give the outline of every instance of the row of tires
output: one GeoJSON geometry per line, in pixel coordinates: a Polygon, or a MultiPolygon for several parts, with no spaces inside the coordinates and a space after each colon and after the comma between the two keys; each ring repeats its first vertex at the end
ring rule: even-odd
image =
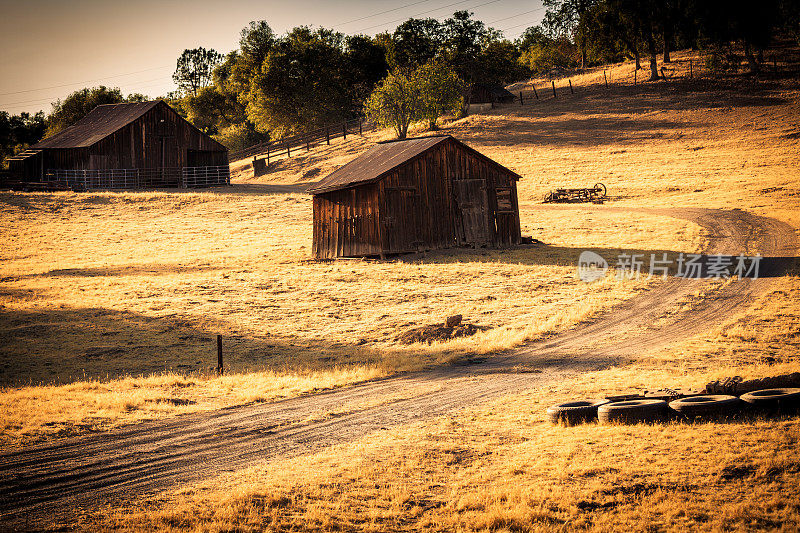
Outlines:
{"type": "Polygon", "coordinates": [[[554,424],[574,425],[598,420],[602,424],[631,424],[662,421],[672,417],[687,419],[703,418],[708,419],[731,417],[746,411],[756,414],[765,414],[796,413],[800,408],[800,388],[781,388],[761,390],[743,394],[739,397],[726,395],[704,395],[684,397],[669,402],[657,399],[638,399],[615,402],[607,400],[582,400],[563,403],[548,408],[547,412],[550,422],[554,424]]]}

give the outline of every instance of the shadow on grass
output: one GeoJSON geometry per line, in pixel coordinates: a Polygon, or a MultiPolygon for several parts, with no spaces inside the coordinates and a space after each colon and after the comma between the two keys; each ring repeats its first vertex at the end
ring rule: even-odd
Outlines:
{"type": "MultiPolygon", "coordinates": [[[[165,264],[141,264],[139,265],[126,265],[99,267],[54,269],[46,272],[35,274],[24,274],[0,278],[0,282],[10,282],[23,279],[42,278],[77,277],[108,277],[150,275],[154,276],[196,272],[203,272],[223,270],[219,265],[193,265],[165,264]]],[[[6,290],[0,289],[0,295],[6,290]]]]}
{"type": "Polygon", "coordinates": [[[382,361],[381,353],[367,346],[350,346],[329,342],[315,342],[308,339],[245,335],[222,326],[216,331],[195,326],[193,319],[179,317],[150,317],[130,312],[122,312],[104,308],[71,308],[36,311],[20,311],[2,308],[0,316],[0,386],[55,383],[60,384],[86,379],[107,379],[129,375],[136,376],[171,371],[187,374],[212,371],[217,362],[216,335],[223,334],[225,372],[315,370],[357,364],[377,364],[382,361]]]}
{"type": "MultiPolygon", "coordinates": [[[[396,256],[389,260],[424,264],[479,263],[515,264],[531,266],[557,266],[578,268],[582,252],[591,251],[604,259],[611,268],[630,268],[634,261],[642,261],[639,269],[640,275],[647,276],[653,267],[664,267],[653,271],[654,277],[685,277],[689,274],[695,274],[701,278],[709,277],[715,272],[725,271],[726,264],[718,268],[713,265],[730,261],[726,268],[730,276],[735,272],[739,259],[735,256],[719,256],[702,254],[695,255],[673,250],[620,248],[568,247],[540,244],[538,245],[526,245],[502,249],[456,248],[396,256]],[[683,265],[679,272],[679,259],[682,255],[683,265]],[[689,266],[690,259],[696,266],[689,266]]],[[[742,277],[774,277],[800,274],[800,257],[762,257],[757,260],[758,271],[756,276],[751,273],[742,277]]],[[[745,256],[744,267],[750,269],[753,259],[745,256]]]]}
{"type": "Polygon", "coordinates": [[[557,99],[547,94],[539,100],[526,100],[527,105],[505,104],[486,114],[494,118],[491,128],[497,132],[493,141],[487,141],[485,131],[467,128],[456,134],[467,141],[477,142],[486,146],[516,144],[530,144],[542,146],[595,146],[630,144],[634,145],[650,139],[682,138],[687,127],[703,127],[702,115],[695,115],[692,120],[676,120],[653,118],[658,114],[671,111],[694,111],[708,109],[721,113],[741,108],[782,106],[790,102],[780,94],[785,90],[780,83],[765,81],[756,82],[742,79],[677,79],[635,85],[624,83],[611,83],[608,89],[598,85],[576,87],[574,95],[561,88],[557,99]]]}

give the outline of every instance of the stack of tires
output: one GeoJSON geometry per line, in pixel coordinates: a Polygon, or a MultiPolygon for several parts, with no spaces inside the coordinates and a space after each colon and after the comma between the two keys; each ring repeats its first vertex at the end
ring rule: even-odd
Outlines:
{"type": "Polygon", "coordinates": [[[771,415],[797,413],[800,408],[800,388],[781,388],[749,392],[738,397],[730,395],[707,395],[689,396],[668,402],[663,400],[642,398],[614,402],[607,400],[580,400],[559,404],[548,408],[547,412],[550,423],[570,426],[597,420],[601,424],[629,424],[658,422],[676,418],[688,420],[701,419],[723,419],[746,413],[761,415],[771,415]]]}

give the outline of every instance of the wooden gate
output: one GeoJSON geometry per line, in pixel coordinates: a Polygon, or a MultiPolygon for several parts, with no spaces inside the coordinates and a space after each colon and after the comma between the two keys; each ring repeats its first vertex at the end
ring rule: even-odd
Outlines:
{"type": "Polygon", "coordinates": [[[454,185],[460,218],[456,220],[456,231],[461,245],[488,245],[491,241],[491,235],[489,225],[488,197],[486,187],[486,180],[480,179],[458,179],[453,181],[454,185]]]}

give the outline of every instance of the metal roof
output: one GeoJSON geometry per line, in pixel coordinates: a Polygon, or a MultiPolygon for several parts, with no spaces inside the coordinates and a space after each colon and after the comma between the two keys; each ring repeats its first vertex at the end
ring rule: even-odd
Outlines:
{"type": "Polygon", "coordinates": [[[34,149],[51,148],[79,148],[88,147],[109,136],[139,118],[160,103],[160,101],[150,101],[152,102],[107,104],[97,106],[85,116],[73,125],[33,146],[34,149]]]}
{"type": "Polygon", "coordinates": [[[502,168],[514,177],[520,179],[519,175],[507,169],[449,135],[437,135],[394,141],[382,142],[372,147],[364,153],[336,170],[308,189],[309,194],[318,194],[338,190],[361,184],[376,181],[389,172],[411,159],[427,151],[437,145],[451,140],[475,154],[502,168]]]}

